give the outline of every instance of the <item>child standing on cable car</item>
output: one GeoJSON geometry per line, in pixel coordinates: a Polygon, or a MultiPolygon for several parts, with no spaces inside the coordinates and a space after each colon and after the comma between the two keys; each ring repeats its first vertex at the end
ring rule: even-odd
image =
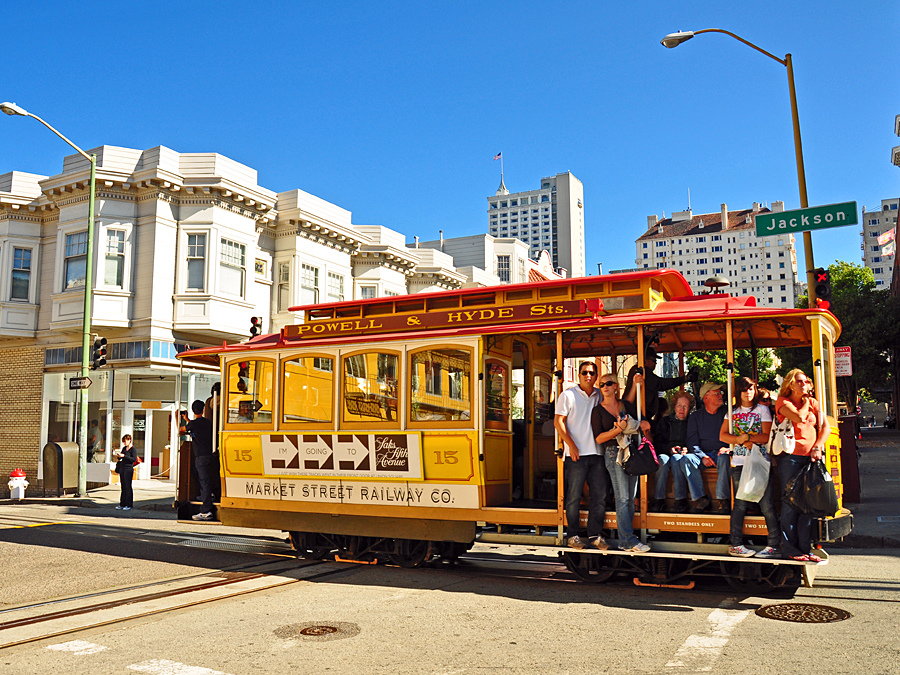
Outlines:
{"type": "MultiPolygon", "coordinates": [[[[765,449],[772,423],[771,410],[759,401],[759,392],[755,381],[746,377],[739,377],[735,383],[735,398],[732,416],[733,434],[727,417],[723,422],[720,433],[720,442],[733,444],[732,449],[720,451],[731,454],[731,478],[735,495],[737,494],[744,462],[755,444],[769,461],[768,453],[765,449]]],[[[781,555],[777,549],[780,538],[780,530],[774,505],[773,484],[774,477],[770,468],[768,483],[759,504],[766,522],[767,532],[767,547],[758,553],[743,544],[743,525],[748,506],[753,502],[735,498],[730,521],[730,555],[740,557],[777,558],[781,555]]]]}

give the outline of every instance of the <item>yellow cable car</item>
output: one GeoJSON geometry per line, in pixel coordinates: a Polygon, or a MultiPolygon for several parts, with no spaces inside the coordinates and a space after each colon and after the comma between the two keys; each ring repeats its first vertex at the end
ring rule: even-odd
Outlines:
{"type": "MultiPolygon", "coordinates": [[[[652,476],[641,478],[634,527],[644,541],[652,541],[652,553],[640,555],[618,551],[577,552],[565,548],[562,462],[552,424],[554,400],[565,383],[566,363],[593,358],[621,376],[625,363],[642,365],[645,349],[651,342],[659,353],[679,353],[682,374],[685,353],[725,349],[730,363],[738,348],[807,347],[813,353],[815,393],[833,429],[824,458],[840,497],[841,474],[833,348],[841,327],[829,311],[756,307],[755,298],[716,294],[695,296],[680,273],[670,270],[649,271],[304,306],[305,322],[241,343],[184,352],[179,357],[220,367],[222,391],[218,422],[222,491],[217,516],[227,525],[287,530],[300,555],[360,560],[386,559],[410,567],[437,556],[453,558],[477,541],[558,548],[570,569],[583,580],[600,581],[620,572],[633,574],[637,583],[682,586],[701,576],[723,576],[740,588],[776,587],[801,576],[811,584],[815,566],[787,560],[737,561],[726,554],[729,516],[648,512],[652,476]]],[[[844,508],[818,523],[817,541],[830,541],[850,533],[851,514],[844,508]]],[[[182,470],[179,483],[180,518],[190,516],[189,471],[182,470]]],[[[744,524],[745,536],[765,535],[764,518],[748,515],[744,524]]],[[[606,528],[616,528],[615,511],[606,512],[606,528]]]]}

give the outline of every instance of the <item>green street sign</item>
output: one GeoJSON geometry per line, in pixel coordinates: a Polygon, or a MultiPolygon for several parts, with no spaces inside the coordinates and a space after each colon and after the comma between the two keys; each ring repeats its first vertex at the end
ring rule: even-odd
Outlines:
{"type": "Polygon", "coordinates": [[[858,223],[856,201],[774,213],[757,214],[756,219],[756,236],[762,236],[776,235],[849,225],[854,225],[858,223]]]}

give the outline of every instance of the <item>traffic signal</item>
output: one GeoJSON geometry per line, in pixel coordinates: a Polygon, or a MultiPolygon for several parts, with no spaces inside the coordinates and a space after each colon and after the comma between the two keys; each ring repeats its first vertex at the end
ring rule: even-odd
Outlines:
{"type": "Polygon", "coordinates": [[[93,341],[91,359],[91,368],[95,370],[105,366],[107,362],[107,339],[98,335],[93,335],[93,341]]]}
{"type": "Polygon", "coordinates": [[[255,337],[261,333],[261,329],[262,317],[251,317],[250,321],[251,323],[250,334],[251,338],[255,337]]]}
{"type": "Polygon", "coordinates": [[[817,300],[817,306],[822,309],[829,309],[832,298],[832,291],[830,273],[827,269],[819,268],[814,270],[815,292],[817,300]]]}
{"type": "Polygon", "coordinates": [[[244,393],[248,391],[249,373],[249,362],[239,362],[239,368],[237,386],[238,391],[244,393]]]}

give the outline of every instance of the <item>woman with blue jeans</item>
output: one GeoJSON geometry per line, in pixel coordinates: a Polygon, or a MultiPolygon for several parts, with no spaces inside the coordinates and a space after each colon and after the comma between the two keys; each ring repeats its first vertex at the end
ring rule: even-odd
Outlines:
{"type": "MultiPolygon", "coordinates": [[[[633,406],[622,401],[618,396],[618,384],[615,378],[607,373],[600,376],[599,384],[602,400],[592,411],[592,426],[595,439],[599,446],[603,448],[606,467],[610,477],[615,497],[619,545],[622,550],[638,553],[644,553],[650,550],[650,546],[641,542],[634,533],[633,524],[635,512],[635,501],[638,477],[628,475],[616,461],[618,450],[617,438],[623,434],[629,423],[628,414],[636,415],[633,406]]],[[[640,426],[643,431],[648,431],[651,425],[644,419],[640,426]]]]}
{"type": "MultiPolygon", "coordinates": [[[[801,369],[793,369],[785,376],[775,406],[776,418],[779,423],[785,418],[791,421],[794,429],[795,447],[792,454],[781,453],[777,458],[778,471],[782,489],[811,462],[822,461],[824,445],[830,434],[830,426],[817,401],[813,396],[812,383],[801,369]]],[[[782,497],[781,517],[782,549],[784,556],[801,561],[821,562],[821,558],[812,552],[812,516],[797,511],[782,497]]]]}

